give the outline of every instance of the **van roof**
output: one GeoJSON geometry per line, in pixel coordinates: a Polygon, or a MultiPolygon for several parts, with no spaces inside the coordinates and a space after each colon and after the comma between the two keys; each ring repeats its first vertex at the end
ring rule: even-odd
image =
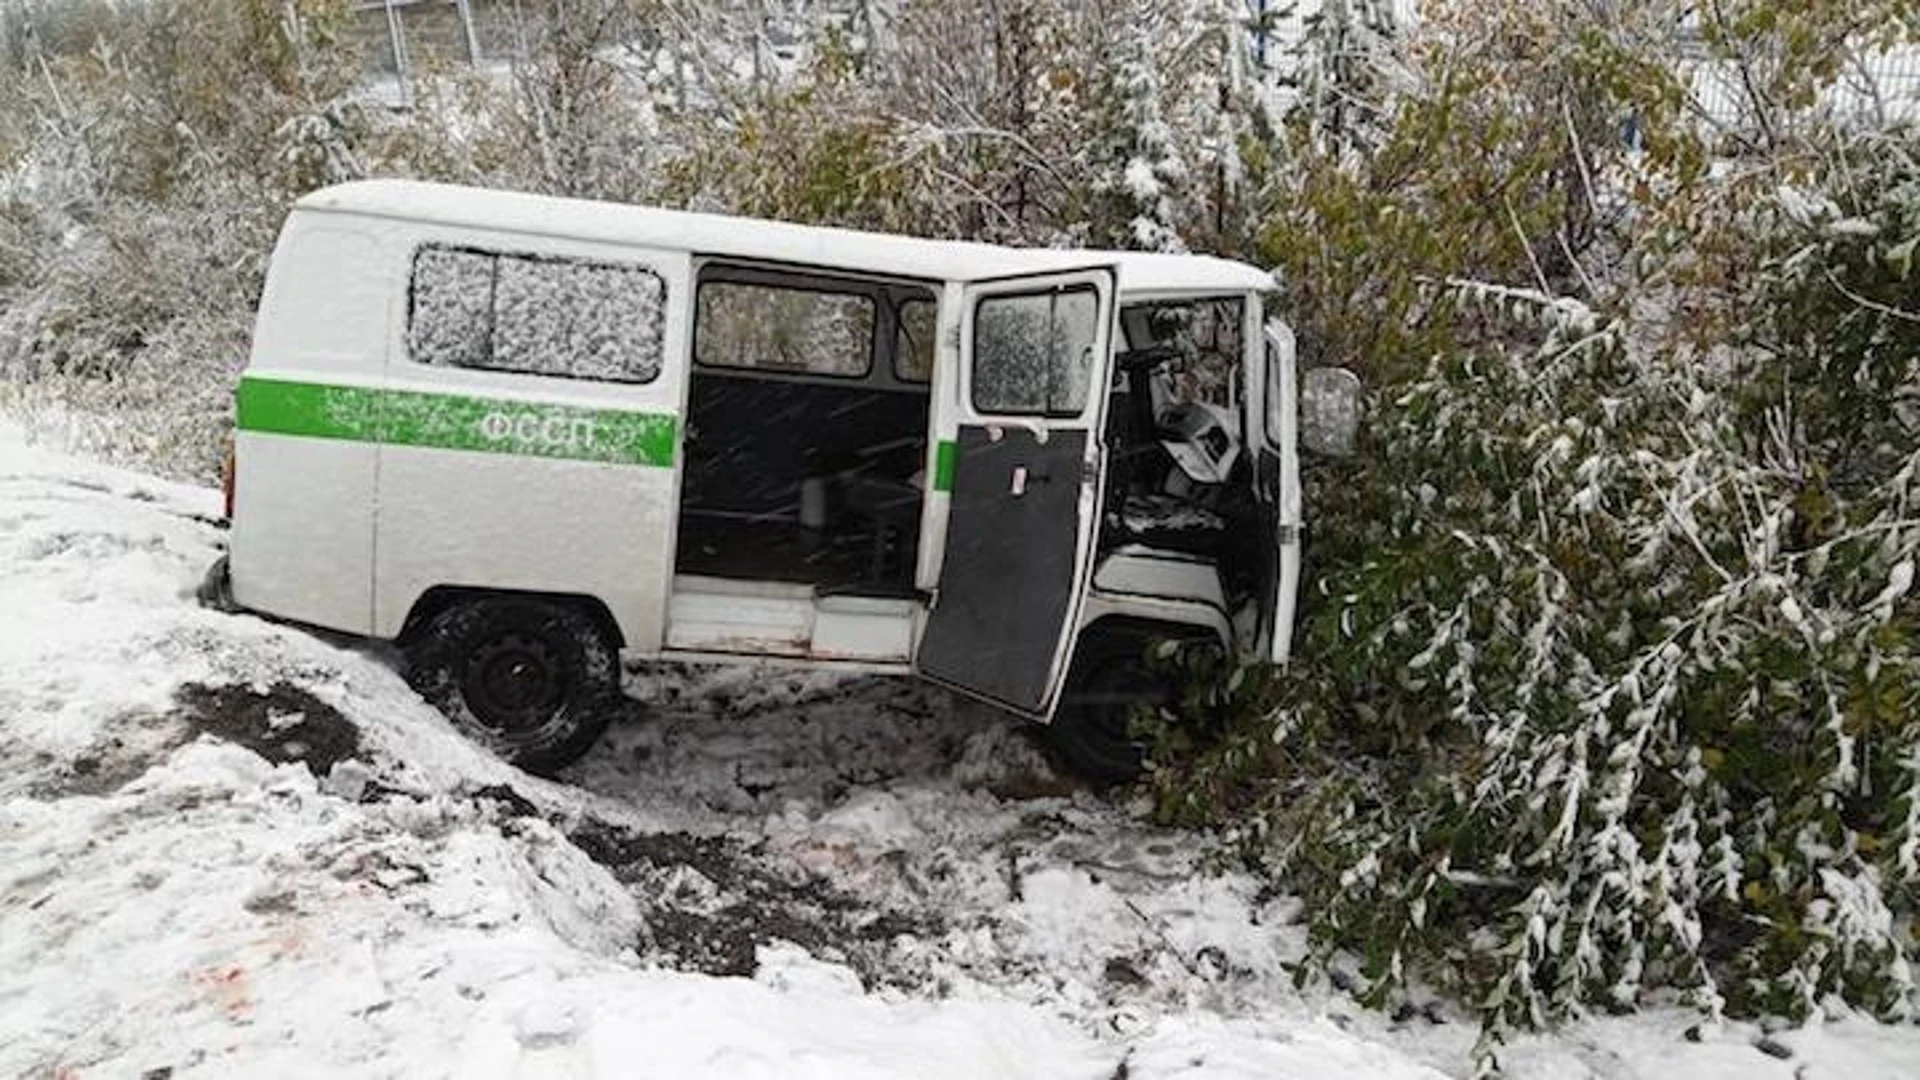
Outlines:
{"type": "Polygon", "coordinates": [[[1273,276],[1251,265],[1210,256],[1067,249],[1018,248],[972,242],[930,239],[404,180],[366,180],[328,187],[308,194],[295,204],[301,210],[349,213],[411,221],[687,251],[734,258],[763,260],[926,280],[971,281],[1100,265],[1118,265],[1124,293],[1233,292],[1274,288],[1273,276]]]}

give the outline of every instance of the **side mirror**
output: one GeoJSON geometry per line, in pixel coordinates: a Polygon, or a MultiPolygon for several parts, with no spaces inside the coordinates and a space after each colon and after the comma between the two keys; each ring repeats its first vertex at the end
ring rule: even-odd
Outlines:
{"type": "Polygon", "coordinates": [[[1349,457],[1355,452],[1362,402],[1362,386],[1357,376],[1347,369],[1336,367],[1320,367],[1304,372],[1300,395],[1300,438],[1302,446],[1316,453],[1332,457],[1349,457]]]}

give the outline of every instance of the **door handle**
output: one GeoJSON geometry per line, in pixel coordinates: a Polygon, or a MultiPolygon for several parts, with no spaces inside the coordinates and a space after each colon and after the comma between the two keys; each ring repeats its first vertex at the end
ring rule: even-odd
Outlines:
{"type": "Polygon", "coordinates": [[[1010,482],[1010,494],[1016,497],[1023,496],[1031,485],[1051,483],[1050,473],[1029,470],[1027,466],[1016,466],[1013,470],[1010,482]]]}

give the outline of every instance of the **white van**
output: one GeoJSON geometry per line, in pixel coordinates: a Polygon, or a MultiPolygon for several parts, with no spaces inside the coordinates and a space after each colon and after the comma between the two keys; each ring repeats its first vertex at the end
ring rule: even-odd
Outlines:
{"type": "Polygon", "coordinates": [[[400,643],[411,682],[460,726],[526,768],[553,769],[584,753],[606,723],[621,659],[752,660],[919,675],[1053,726],[1066,757],[1095,776],[1121,776],[1139,765],[1125,722],[1131,702],[1147,690],[1141,652],[1155,637],[1197,638],[1278,662],[1285,660],[1300,563],[1294,360],[1291,334],[1262,308],[1273,279],[1252,266],[1207,257],[1003,248],[409,182],[371,181],[326,188],[297,202],[274,249],[248,367],[238,387],[229,556],[209,574],[210,594],[271,617],[400,643]]]}

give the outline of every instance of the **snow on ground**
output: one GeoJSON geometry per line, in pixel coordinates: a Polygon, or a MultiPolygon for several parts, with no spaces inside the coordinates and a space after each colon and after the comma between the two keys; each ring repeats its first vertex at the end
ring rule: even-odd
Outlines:
{"type": "MultiPolygon", "coordinates": [[[[195,606],[190,592],[220,543],[215,495],[29,448],[0,427],[0,1077],[238,1076],[679,1077],[1428,1077],[1465,1072],[1474,1029],[1441,1007],[1398,1021],[1292,988],[1290,966],[1304,947],[1295,904],[1241,874],[1212,872],[1200,839],[1143,826],[1134,813],[1055,777],[1014,723],[910,682],[754,669],[636,671],[634,715],[556,783],[524,776],[471,747],[405,687],[377,651],[195,606]]],[[[1519,1042],[1501,1054],[1509,1076],[1887,1077],[1920,1075],[1916,1032],[1851,1021],[1774,1034],[1770,1055],[1738,1024],[1683,1039],[1694,1018],[1679,1012],[1602,1020],[1519,1042]]]]}

